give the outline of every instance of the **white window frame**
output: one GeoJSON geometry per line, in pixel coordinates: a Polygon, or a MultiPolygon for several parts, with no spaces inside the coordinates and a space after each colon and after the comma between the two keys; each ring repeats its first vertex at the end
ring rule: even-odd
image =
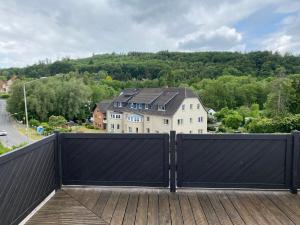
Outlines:
{"type": "Polygon", "coordinates": [[[169,125],[169,119],[163,119],[164,126],[165,125],[169,125]]]}
{"type": "Polygon", "coordinates": [[[166,111],[166,109],[165,105],[158,105],[158,111],[166,111]]]}
{"type": "Polygon", "coordinates": [[[177,122],[178,125],[183,125],[183,119],[178,119],[177,122]]]}

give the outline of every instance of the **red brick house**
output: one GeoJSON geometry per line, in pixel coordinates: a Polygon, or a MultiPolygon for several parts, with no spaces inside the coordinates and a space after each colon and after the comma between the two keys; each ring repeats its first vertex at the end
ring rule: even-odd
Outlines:
{"type": "Polygon", "coordinates": [[[93,125],[95,128],[102,129],[106,129],[106,113],[107,109],[110,105],[112,102],[110,100],[106,100],[98,103],[93,107],[93,125]]]}

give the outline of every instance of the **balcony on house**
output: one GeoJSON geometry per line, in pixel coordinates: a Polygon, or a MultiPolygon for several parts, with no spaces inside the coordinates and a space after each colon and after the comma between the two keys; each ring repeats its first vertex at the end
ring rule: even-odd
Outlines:
{"type": "Polygon", "coordinates": [[[57,133],[33,144],[6,154],[0,157],[0,224],[87,224],[151,225],[204,224],[300,224],[300,197],[296,194],[300,184],[299,168],[300,135],[298,131],[292,134],[254,134],[176,134],[172,132],[168,134],[81,134],[57,133]]]}

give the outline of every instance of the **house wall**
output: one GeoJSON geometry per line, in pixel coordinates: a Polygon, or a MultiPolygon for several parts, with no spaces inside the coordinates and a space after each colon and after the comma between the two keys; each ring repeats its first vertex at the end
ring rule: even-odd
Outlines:
{"type": "Polygon", "coordinates": [[[172,118],[170,117],[160,116],[148,115],[144,115],[144,133],[148,133],[147,130],[148,127],[150,129],[150,133],[169,133],[172,129],[172,118]],[[168,124],[164,124],[164,119],[168,119],[168,124]],[[147,117],[149,117],[149,121],[147,121],[147,117]]]}
{"type": "Polygon", "coordinates": [[[108,110],[107,113],[107,132],[114,133],[120,133],[125,132],[124,129],[124,119],[123,121],[124,115],[121,113],[116,113],[112,111],[108,110]],[[121,118],[111,118],[111,114],[120,114],[121,116],[121,118]]]}
{"type": "Polygon", "coordinates": [[[144,133],[144,116],[142,115],[138,115],[141,116],[142,120],[141,122],[136,122],[128,121],[128,116],[135,115],[137,114],[131,113],[124,113],[124,119],[123,117],[124,123],[123,122],[124,126],[124,132],[126,133],[144,133]],[[129,129],[131,128],[131,132],[130,131],[129,129]]]}
{"type": "Polygon", "coordinates": [[[201,133],[207,133],[207,113],[198,98],[186,98],[182,103],[178,110],[177,111],[174,115],[172,121],[172,129],[177,131],[175,132],[179,133],[192,133],[196,134],[201,133]],[[178,125],[178,119],[183,119],[183,124],[178,125]],[[198,117],[202,117],[203,121],[202,122],[198,122],[198,117]],[[183,111],[182,109],[182,105],[185,105],[185,109],[183,111]],[[191,110],[190,108],[190,104],[192,104],[193,108],[191,110]],[[197,107],[198,104],[200,104],[200,108],[198,110],[197,107]],[[192,122],[190,122],[190,118],[192,118],[192,122]]]}
{"type": "Polygon", "coordinates": [[[123,112],[121,119],[111,118],[110,114],[115,112],[111,111],[107,111],[107,131],[113,133],[130,133],[129,128],[131,128],[131,133],[136,133],[136,129],[138,129],[138,133],[148,133],[147,127],[149,128],[151,133],[168,133],[172,130],[174,130],[178,133],[192,133],[196,134],[201,133],[207,133],[207,113],[198,98],[186,98],[173,116],[173,117],[162,116],[150,115],[145,114],[141,115],[137,113],[138,115],[142,116],[142,122],[136,122],[128,121],[127,117],[135,113],[123,112]],[[178,125],[178,119],[183,119],[183,125],[178,125]],[[202,117],[202,122],[198,122],[198,117],[202,117]],[[164,124],[164,119],[168,119],[168,124],[164,124]],[[185,105],[185,109],[183,111],[181,105],[185,105]],[[193,108],[191,110],[189,105],[192,104],[193,108]],[[196,107],[199,103],[199,109],[196,107]],[[149,117],[149,121],[147,121],[147,117],[149,117]],[[190,122],[190,118],[192,118],[192,122],[190,122]],[[119,129],[117,128],[119,124],[119,129]]]}
{"type": "Polygon", "coordinates": [[[93,126],[96,128],[101,129],[105,129],[104,123],[105,115],[105,114],[100,111],[99,108],[95,108],[94,112],[93,113],[93,126]]]}
{"type": "Polygon", "coordinates": [[[8,91],[6,90],[7,86],[6,87],[6,82],[2,81],[0,81],[0,92],[4,92],[8,91]]]}

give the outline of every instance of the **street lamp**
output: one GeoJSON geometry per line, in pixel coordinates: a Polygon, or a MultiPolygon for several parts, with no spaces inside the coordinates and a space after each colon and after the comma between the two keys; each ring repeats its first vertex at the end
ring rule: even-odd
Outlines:
{"type": "Polygon", "coordinates": [[[36,81],[38,81],[42,79],[46,79],[48,77],[42,77],[38,79],[37,79],[27,82],[26,81],[23,85],[24,103],[25,107],[25,112],[26,128],[26,134],[29,141],[29,131],[28,133],[29,129],[28,117],[27,104],[26,89],[26,84],[32,83],[36,81]]]}

